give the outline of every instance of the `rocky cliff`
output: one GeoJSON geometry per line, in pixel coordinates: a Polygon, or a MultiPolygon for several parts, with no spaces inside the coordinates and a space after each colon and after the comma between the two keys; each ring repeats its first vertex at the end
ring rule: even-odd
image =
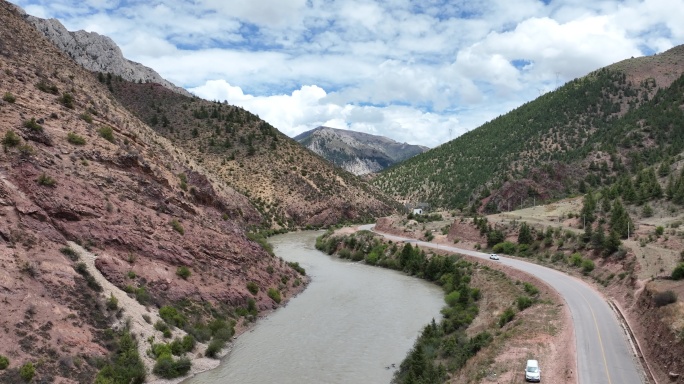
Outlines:
{"type": "Polygon", "coordinates": [[[135,82],[139,81],[157,83],[176,92],[187,96],[191,95],[188,91],[163,78],[154,70],[139,63],[126,59],[120,49],[112,39],[94,32],[78,31],[68,31],[57,19],[43,19],[26,14],[21,8],[17,6],[19,13],[42,34],[58,48],[86,69],[95,72],[109,73],[120,76],[124,79],[135,82]]]}
{"type": "Polygon", "coordinates": [[[321,126],[298,135],[294,139],[304,146],[340,167],[356,175],[361,175],[378,172],[395,164],[428,150],[428,147],[397,142],[386,137],[352,131],[321,126]]]}

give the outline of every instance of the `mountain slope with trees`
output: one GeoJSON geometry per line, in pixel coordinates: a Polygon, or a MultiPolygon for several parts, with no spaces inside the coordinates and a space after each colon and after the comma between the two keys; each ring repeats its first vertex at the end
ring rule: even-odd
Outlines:
{"type": "Polygon", "coordinates": [[[611,184],[626,172],[633,176],[643,167],[680,153],[681,147],[677,128],[681,113],[681,99],[677,93],[684,67],[684,46],[679,46],[657,56],[627,60],[599,70],[569,83],[479,127],[448,143],[410,159],[380,174],[372,183],[380,189],[400,200],[429,202],[434,206],[448,208],[463,208],[469,206],[491,212],[515,207],[526,201],[539,201],[585,192],[587,188],[611,184]]]}
{"type": "Polygon", "coordinates": [[[397,203],[352,174],[337,167],[303,147],[257,116],[241,108],[222,102],[212,102],[193,97],[187,97],[170,91],[156,84],[126,82],[119,78],[101,74],[100,80],[110,85],[117,99],[155,130],[189,153],[223,182],[247,196],[264,217],[264,226],[277,229],[310,226],[323,226],[343,222],[357,222],[392,213],[398,208],[397,203]]]}

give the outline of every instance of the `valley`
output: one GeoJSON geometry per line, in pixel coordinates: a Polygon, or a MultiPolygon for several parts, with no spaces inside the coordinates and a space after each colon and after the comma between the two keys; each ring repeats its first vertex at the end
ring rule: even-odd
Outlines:
{"type": "MultiPolygon", "coordinates": [[[[267,21],[237,22],[240,50],[264,37],[255,47],[275,49],[247,72],[251,87],[209,79],[193,88],[176,86],[153,69],[124,57],[123,52],[149,51],[158,65],[166,55],[179,54],[177,68],[160,67],[186,81],[211,60],[213,75],[227,69],[239,72],[250,65],[218,55],[213,38],[203,42],[202,58],[188,67],[194,33],[172,43],[140,36],[120,48],[113,39],[95,32],[69,31],[59,20],[39,18],[4,0],[0,2],[0,236],[0,383],[104,384],[258,382],[512,383],[522,381],[526,360],[539,359],[545,382],[590,384],[683,382],[684,368],[684,45],[661,44],[668,49],[592,68],[588,73],[546,89],[511,110],[452,137],[470,111],[444,100],[500,100],[497,93],[452,96],[469,85],[444,68],[437,81],[420,81],[421,92],[402,90],[419,71],[414,69],[359,89],[306,75],[292,62],[278,68],[279,54],[306,41],[268,40],[267,21]],[[286,74],[303,78],[276,85],[271,65],[286,74]],[[454,80],[453,90],[440,88],[438,100],[414,101],[454,80]],[[423,143],[441,142],[433,147],[407,143],[406,136],[423,143]],[[196,94],[215,91],[224,101],[196,94]]],[[[535,62],[506,61],[528,81],[535,62]]],[[[334,77],[371,79],[370,71],[351,76],[357,61],[334,77]]],[[[378,65],[383,75],[401,61],[386,58],[378,65]]],[[[49,6],[29,3],[26,10],[44,12],[49,6]]],[[[301,28],[316,35],[321,23],[301,28]]]]}

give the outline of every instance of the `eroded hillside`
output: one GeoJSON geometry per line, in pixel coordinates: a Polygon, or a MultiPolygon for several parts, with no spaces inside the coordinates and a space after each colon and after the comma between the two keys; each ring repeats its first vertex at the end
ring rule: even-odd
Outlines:
{"type": "Polygon", "coordinates": [[[60,377],[75,380],[61,382],[92,382],[110,348],[116,348],[110,329],[120,311],[109,310],[68,241],[76,242],[98,256],[95,264],[105,277],[154,311],[155,306],[181,302],[197,309],[195,321],[224,316],[225,321],[236,315],[233,310],[253,300],[258,310],[271,309],[278,304],[266,294],[269,287],[287,297],[301,289],[299,274],[247,237],[246,227],[260,224],[263,218],[244,196],[207,175],[202,166],[130,114],[95,76],[61,53],[20,17],[11,5],[3,1],[0,7],[0,131],[3,147],[0,157],[0,303],[2,338],[0,354],[9,358],[9,368],[0,372],[0,382],[17,382],[19,367],[28,362],[35,364],[35,380],[58,381],[60,377]]]}
{"type": "Polygon", "coordinates": [[[325,226],[340,222],[358,222],[389,214],[395,210],[396,203],[355,176],[334,166],[324,159],[306,149],[258,117],[238,107],[222,102],[211,102],[174,93],[156,84],[132,83],[113,78],[102,80],[111,84],[116,98],[159,133],[183,149],[221,180],[247,196],[263,215],[267,226],[278,229],[305,226],[325,226]]]}

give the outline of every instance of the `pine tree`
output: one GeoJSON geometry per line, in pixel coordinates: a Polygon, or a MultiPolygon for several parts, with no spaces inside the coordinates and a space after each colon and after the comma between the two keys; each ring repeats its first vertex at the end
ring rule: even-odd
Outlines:
{"type": "Polygon", "coordinates": [[[584,195],[583,203],[583,207],[581,211],[582,218],[584,222],[591,224],[595,220],[596,202],[593,193],[591,191],[584,195]]]}
{"type": "Polygon", "coordinates": [[[630,217],[622,204],[619,199],[616,199],[611,210],[610,225],[611,230],[617,232],[620,237],[625,238],[627,237],[629,229],[634,227],[630,217]]]}
{"type": "Polygon", "coordinates": [[[531,232],[531,231],[527,223],[523,222],[521,225],[518,236],[518,243],[521,244],[530,244],[533,242],[533,238],[531,232]]]}
{"type": "Polygon", "coordinates": [[[605,255],[610,255],[617,251],[618,251],[619,247],[621,244],[620,238],[619,234],[615,231],[611,231],[609,237],[605,241],[605,251],[604,249],[605,255]]]}

